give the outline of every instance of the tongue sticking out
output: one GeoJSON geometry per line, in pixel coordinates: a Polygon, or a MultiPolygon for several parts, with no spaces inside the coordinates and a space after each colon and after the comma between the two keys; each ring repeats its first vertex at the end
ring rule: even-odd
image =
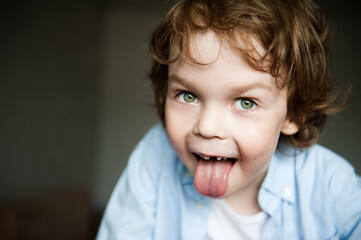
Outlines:
{"type": "Polygon", "coordinates": [[[209,160],[199,159],[197,165],[194,178],[194,182],[195,186],[199,193],[207,196],[216,198],[220,197],[225,194],[227,187],[228,181],[228,177],[232,167],[233,163],[229,160],[209,160]]]}

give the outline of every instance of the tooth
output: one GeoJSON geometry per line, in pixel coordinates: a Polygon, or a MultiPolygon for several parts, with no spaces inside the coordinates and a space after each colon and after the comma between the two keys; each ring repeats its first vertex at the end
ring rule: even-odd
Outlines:
{"type": "Polygon", "coordinates": [[[206,160],[209,160],[211,158],[206,156],[201,156],[206,160]]]}
{"type": "Polygon", "coordinates": [[[227,160],[226,156],[225,158],[224,156],[223,160],[227,160]]]}
{"type": "Polygon", "coordinates": [[[222,160],[222,157],[217,157],[217,160],[222,160]]]}

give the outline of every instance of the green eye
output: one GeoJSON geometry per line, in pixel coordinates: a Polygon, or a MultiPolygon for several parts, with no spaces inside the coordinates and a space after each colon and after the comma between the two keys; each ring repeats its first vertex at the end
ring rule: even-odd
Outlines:
{"type": "Polygon", "coordinates": [[[178,99],[182,102],[187,103],[191,103],[198,102],[198,98],[193,94],[188,92],[184,92],[184,93],[179,94],[178,99]]]}
{"type": "Polygon", "coordinates": [[[235,103],[236,108],[240,108],[244,110],[249,110],[254,108],[255,106],[255,102],[249,99],[238,99],[235,103]]]}

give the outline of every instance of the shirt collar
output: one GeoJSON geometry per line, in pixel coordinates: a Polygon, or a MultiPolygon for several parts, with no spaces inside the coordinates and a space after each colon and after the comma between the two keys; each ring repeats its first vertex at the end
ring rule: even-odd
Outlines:
{"type": "Polygon", "coordinates": [[[272,194],[276,197],[292,204],[294,204],[296,197],[295,168],[295,162],[297,150],[291,147],[285,147],[281,150],[277,150],[272,157],[270,161],[270,165],[266,176],[261,188],[272,194]]]}

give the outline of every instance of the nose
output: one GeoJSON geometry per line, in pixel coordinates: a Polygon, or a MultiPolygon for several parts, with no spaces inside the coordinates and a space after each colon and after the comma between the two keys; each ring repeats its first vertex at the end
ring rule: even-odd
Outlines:
{"type": "Polygon", "coordinates": [[[197,117],[197,119],[193,129],[193,133],[204,138],[209,139],[213,138],[224,139],[226,138],[226,126],[227,124],[225,119],[224,112],[220,110],[215,107],[209,106],[211,107],[202,108],[199,113],[197,117]]]}

